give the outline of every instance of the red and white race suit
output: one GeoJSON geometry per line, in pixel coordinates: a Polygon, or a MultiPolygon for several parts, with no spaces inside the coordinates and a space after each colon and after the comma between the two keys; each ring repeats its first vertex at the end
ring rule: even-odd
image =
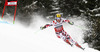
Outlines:
{"type": "Polygon", "coordinates": [[[63,39],[65,42],[68,38],[71,42],[75,43],[72,39],[67,33],[68,32],[65,32],[62,24],[66,22],[70,22],[71,21],[64,19],[62,17],[60,22],[58,22],[55,20],[50,23],[51,24],[46,24],[44,27],[46,28],[52,26],[54,26],[55,34],[56,32],[57,37],[63,39]]]}
{"type": "Polygon", "coordinates": [[[65,22],[71,22],[69,20],[63,19],[62,17],[60,22],[58,22],[55,20],[51,22],[50,24],[47,24],[43,27],[46,28],[51,26],[54,26],[54,30],[55,30],[55,32],[58,38],[60,38],[63,39],[65,42],[67,42],[68,44],[71,44],[71,43],[75,44],[77,47],[82,47],[77,42],[73,41],[73,39],[70,37],[70,35],[67,34],[67,32],[65,32],[62,23],[65,23],[65,22]],[[70,43],[70,42],[72,42],[70,43]]]}

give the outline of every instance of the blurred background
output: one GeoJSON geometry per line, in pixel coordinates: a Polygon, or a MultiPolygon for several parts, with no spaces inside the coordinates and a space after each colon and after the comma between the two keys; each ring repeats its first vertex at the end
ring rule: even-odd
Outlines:
{"type": "MultiPolygon", "coordinates": [[[[87,36],[84,36],[84,41],[85,39],[84,43],[88,43],[88,45],[92,48],[96,48],[94,49],[100,50],[100,0],[18,0],[18,3],[16,16],[17,16],[16,18],[18,19],[20,23],[26,26],[29,26],[32,22],[32,20],[30,19],[34,18],[35,20],[35,16],[31,16],[36,14],[41,15],[45,18],[43,19],[50,19],[48,20],[54,19],[55,14],[57,13],[61,13],[63,16],[63,17],[67,18],[65,17],[69,18],[72,17],[70,18],[75,18],[74,16],[76,16],[76,18],[79,17],[87,19],[90,23],[86,25],[89,29],[90,28],[92,29],[89,31],[86,32],[88,33],[83,33],[87,36]]],[[[14,8],[16,7],[10,6],[9,8],[7,5],[5,11],[4,15],[14,15],[14,8]]],[[[5,1],[6,0],[0,0],[0,17],[2,14],[4,5],[5,1]]],[[[7,0],[10,1],[15,1],[13,0],[7,0]]]]}

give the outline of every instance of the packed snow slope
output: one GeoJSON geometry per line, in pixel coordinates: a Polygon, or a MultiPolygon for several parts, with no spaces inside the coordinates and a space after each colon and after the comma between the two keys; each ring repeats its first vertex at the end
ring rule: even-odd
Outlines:
{"type": "Polygon", "coordinates": [[[84,34],[82,34],[86,32],[86,30],[81,29],[75,26],[76,25],[78,25],[82,26],[87,29],[87,27],[85,27],[86,22],[85,22],[79,18],[77,18],[69,19],[75,23],[75,25],[70,25],[68,23],[64,23],[65,32],[66,30],[68,34],[72,36],[71,37],[81,45],[86,48],[85,49],[84,51],[79,48],[78,48],[75,46],[72,47],[66,43],[62,40],[56,37],[56,35],[54,31],[53,27],[49,27],[49,28],[43,30],[39,30],[40,26],[42,26],[46,24],[46,23],[50,23],[50,21],[46,20],[45,20],[39,16],[38,17],[37,15],[35,20],[33,19],[34,24],[33,22],[30,26],[31,27],[26,27],[22,25],[19,22],[18,24],[16,19],[16,22],[13,26],[12,24],[0,23],[0,52],[100,52],[96,50],[88,47],[87,43],[83,44],[83,41],[85,40],[82,39],[84,34]]]}

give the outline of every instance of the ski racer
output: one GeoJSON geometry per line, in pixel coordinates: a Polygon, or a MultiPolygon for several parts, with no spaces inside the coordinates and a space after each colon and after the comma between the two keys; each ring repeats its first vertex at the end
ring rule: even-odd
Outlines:
{"type": "Polygon", "coordinates": [[[75,44],[78,47],[84,50],[84,48],[81,47],[77,42],[76,42],[70,37],[70,35],[68,35],[66,31],[65,32],[62,23],[68,22],[70,25],[73,25],[74,23],[69,21],[70,21],[62,18],[61,14],[58,13],[58,14],[56,14],[56,16],[55,16],[55,20],[52,21],[50,24],[46,24],[45,26],[39,28],[42,30],[48,27],[50,27],[50,26],[54,26],[54,29],[57,36],[57,37],[63,39],[64,41],[70,45],[73,46],[73,44],[75,44]],[[72,43],[69,42],[72,42],[72,43]],[[74,43],[72,44],[72,43],[74,43]]]}

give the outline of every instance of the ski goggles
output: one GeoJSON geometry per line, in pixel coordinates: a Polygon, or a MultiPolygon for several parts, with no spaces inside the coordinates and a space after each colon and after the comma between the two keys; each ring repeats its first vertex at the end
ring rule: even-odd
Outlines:
{"type": "Polygon", "coordinates": [[[61,19],[61,16],[60,18],[56,17],[56,19],[61,19]]]}

